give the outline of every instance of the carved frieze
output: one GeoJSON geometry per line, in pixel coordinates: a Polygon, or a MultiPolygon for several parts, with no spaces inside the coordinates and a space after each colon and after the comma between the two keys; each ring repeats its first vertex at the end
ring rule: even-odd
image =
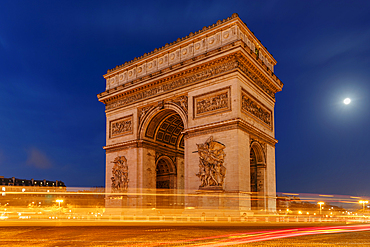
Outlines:
{"type": "Polygon", "coordinates": [[[176,75],[172,76],[169,78],[163,79],[157,82],[156,85],[151,87],[152,88],[145,89],[126,95],[115,100],[105,102],[106,106],[106,110],[114,109],[115,108],[124,106],[135,102],[141,100],[154,96],[162,94],[185,86],[193,84],[200,81],[232,70],[237,68],[238,64],[235,58],[235,55],[230,55],[227,57],[221,58],[221,59],[205,66],[198,67],[176,75]]]}
{"type": "Polygon", "coordinates": [[[133,132],[133,116],[131,115],[112,121],[110,121],[110,138],[118,137],[121,136],[134,133],[133,132]]]}
{"type": "Polygon", "coordinates": [[[272,98],[275,99],[275,94],[273,90],[268,86],[266,82],[263,81],[260,77],[256,75],[256,73],[246,66],[245,63],[247,62],[245,58],[241,56],[239,56],[239,60],[241,61],[238,66],[239,69],[251,80],[263,91],[272,98]]]}
{"type": "Polygon", "coordinates": [[[172,91],[194,84],[200,81],[228,72],[238,69],[259,87],[264,92],[272,98],[275,99],[275,92],[280,90],[276,88],[251,67],[254,67],[246,57],[240,53],[234,53],[221,58],[198,67],[190,69],[157,81],[151,85],[147,85],[144,87],[135,88],[134,90],[126,92],[113,98],[103,100],[106,106],[106,110],[109,110],[128,105],[145,99],[172,91]]]}
{"type": "Polygon", "coordinates": [[[112,172],[111,183],[112,191],[113,193],[117,193],[126,192],[127,191],[129,179],[128,178],[128,168],[127,159],[123,156],[117,156],[113,162],[114,164],[112,168],[112,172]]]}
{"type": "Polygon", "coordinates": [[[194,118],[195,118],[218,113],[231,110],[231,103],[230,88],[224,88],[224,89],[194,97],[194,102],[193,104],[195,109],[194,110],[194,118]]]}
{"type": "Polygon", "coordinates": [[[262,105],[259,101],[249,94],[243,90],[242,91],[241,95],[242,99],[242,111],[248,115],[252,115],[255,119],[256,118],[261,122],[271,128],[272,128],[272,114],[271,110],[268,109],[262,105]]]}
{"type": "Polygon", "coordinates": [[[224,180],[226,172],[226,168],[224,165],[224,159],[226,155],[224,151],[225,145],[219,142],[213,140],[213,136],[211,136],[205,143],[201,144],[196,144],[198,149],[199,161],[199,173],[195,174],[200,178],[201,182],[199,189],[214,189],[219,190],[223,188],[224,180]]]}

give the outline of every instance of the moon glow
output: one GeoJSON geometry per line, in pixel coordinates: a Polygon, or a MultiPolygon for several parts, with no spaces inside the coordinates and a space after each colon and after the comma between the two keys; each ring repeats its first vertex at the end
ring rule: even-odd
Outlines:
{"type": "Polygon", "coordinates": [[[351,99],[349,98],[345,98],[343,102],[343,103],[347,105],[351,103],[351,99]]]}

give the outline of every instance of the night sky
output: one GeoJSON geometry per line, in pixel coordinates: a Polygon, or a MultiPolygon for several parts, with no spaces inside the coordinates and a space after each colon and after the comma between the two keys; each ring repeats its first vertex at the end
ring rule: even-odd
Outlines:
{"type": "Polygon", "coordinates": [[[284,84],[283,91],[276,94],[275,123],[276,137],[279,142],[276,146],[277,192],[298,192],[370,196],[370,137],[369,133],[370,113],[370,1],[255,1],[115,1],[27,1],[1,0],[0,8],[0,175],[28,179],[62,180],[68,186],[104,186],[105,174],[105,120],[104,105],[98,101],[96,95],[106,90],[103,76],[107,70],[189,34],[230,16],[236,12],[278,62],[274,72],[284,84]],[[353,102],[344,106],[343,99],[349,96],[353,102]]]}

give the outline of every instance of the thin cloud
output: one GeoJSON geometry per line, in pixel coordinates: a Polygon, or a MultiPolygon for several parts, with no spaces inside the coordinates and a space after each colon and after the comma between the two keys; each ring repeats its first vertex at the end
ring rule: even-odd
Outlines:
{"type": "Polygon", "coordinates": [[[29,167],[30,166],[40,169],[48,169],[52,167],[52,163],[45,153],[44,153],[38,149],[33,147],[28,150],[28,157],[26,163],[29,167]]]}

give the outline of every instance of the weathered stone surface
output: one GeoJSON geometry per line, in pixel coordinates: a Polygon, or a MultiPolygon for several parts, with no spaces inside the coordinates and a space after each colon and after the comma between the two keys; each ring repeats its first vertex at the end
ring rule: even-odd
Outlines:
{"type": "Polygon", "coordinates": [[[167,200],[147,195],[140,197],[128,197],[122,205],[127,204],[131,207],[156,207],[166,203],[206,208],[213,205],[230,209],[244,211],[255,209],[275,210],[275,150],[274,115],[275,93],[282,90],[283,85],[273,73],[274,59],[237,16],[233,17],[163,47],[116,68],[104,75],[107,81],[106,91],[98,95],[99,100],[105,104],[107,123],[106,156],[106,188],[108,193],[116,190],[110,178],[114,176],[113,161],[118,157],[126,157],[128,166],[127,191],[143,192],[154,189],[167,189],[174,194],[190,193],[199,195],[198,199],[180,196],[167,200]],[[215,200],[205,195],[211,193],[238,196],[241,200],[215,200]],[[262,198],[257,204],[251,203],[251,199],[262,198]]]}

